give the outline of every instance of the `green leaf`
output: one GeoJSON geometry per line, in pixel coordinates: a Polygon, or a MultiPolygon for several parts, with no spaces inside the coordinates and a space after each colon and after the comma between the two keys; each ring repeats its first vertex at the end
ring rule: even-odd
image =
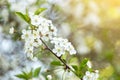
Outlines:
{"type": "Polygon", "coordinates": [[[81,62],[79,67],[81,71],[83,68],[86,68],[88,60],[87,58],[84,58],[81,62]]]}
{"type": "Polygon", "coordinates": [[[31,68],[31,71],[28,73],[27,73],[24,71],[22,71],[23,75],[25,75],[25,78],[28,79],[32,78],[32,72],[31,74],[32,70],[31,68]]]}
{"type": "Polygon", "coordinates": [[[22,79],[26,79],[26,76],[23,74],[19,74],[15,75],[15,76],[22,79]]]}
{"type": "Polygon", "coordinates": [[[52,60],[51,65],[57,66],[61,66],[62,64],[61,65],[60,61],[53,61],[52,60]]]}
{"type": "Polygon", "coordinates": [[[92,68],[88,68],[88,71],[93,72],[94,70],[92,68]]]}
{"type": "Polygon", "coordinates": [[[81,76],[81,72],[79,71],[79,67],[76,65],[72,65],[72,68],[76,71],[74,71],[77,76],[80,77],[81,76]]]}
{"type": "Polygon", "coordinates": [[[26,76],[27,76],[27,73],[24,71],[22,71],[22,74],[26,76]]]}
{"type": "Polygon", "coordinates": [[[36,10],[34,14],[37,15],[38,15],[45,10],[47,9],[45,8],[40,8],[36,10]]]}
{"type": "Polygon", "coordinates": [[[17,15],[27,22],[28,23],[32,22],[31,21],[31,20],[28,15],[24,14],[20,12],[16,12],[16,16],[17,15]]]}
{"type": "Polygon", "coordinates": [[[100,71],[100,78],[104,78],[102,80],[105,78],[108,79],[113,75],[114,71],[114,70],[113,66],[110,65],[106,67],[100,71]]]}
{"type": "Polygon", "coordinates": [[[73,69],[76,71],[78,71],[78,67],[76,65],[72,65],[73,69]]]}
{"type": "Polygon", "coordinates": [[[28,79],[32,78],[33,73],[32,72],[33,69],[30,69],[32,70],[28,73],[27,77],[28,75],[28,79]]]}
{"type": "Polygon", "coordinates": [[[69,64],[73,65],[77,65],[78,59],[76,57],[72,57],[69,61],[69,64]]]}
{"type": "Polygon", "coordinates": [[[32,76],[37,77],[38,77],[41,69],[41,67],[39,67],[34,70],[34,75],[32,76]]]}

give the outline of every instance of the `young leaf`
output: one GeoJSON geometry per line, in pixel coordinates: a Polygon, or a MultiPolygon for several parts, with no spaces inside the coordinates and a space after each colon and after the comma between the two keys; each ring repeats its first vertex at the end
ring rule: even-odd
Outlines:
{"type": "Polygon", "coordinates": [[[30,20],[29,16],[20,12],[16,12],[16,14],[28,23],[30,23],[31,20],[30,20]]]}
{"type": "Polygon", "coordinates": [[[22,74],[26,76],[27,76],[27,73],[24,71],[22,71],[22,74]]]}
{"type": "Polygon", "coordinates": [[[82,60],[80,66],[79,67],[81,70],[87,66],[88,59],[86,58],[82,60]]]}
{"type": "Polygon", "coordinates": [[[26,76],[23,74],[19,74],[15,75],[15,76],[22,79],[26,79],[26,76]]]}
{"type": "Polygon", "coordinates": [[[78,67],[76,65],[72,65],[73,69],[76,71],[78,71],[78,67]]]}
{"type": "Polygon", "coordinates": [[[36,10],[34,14],[37,15],[38,15],[45,10],[47,9],[45,8],[40,8],[36,10]]]}
{"type": "Polygon", "coordinates": [[[34,71],[34,75],[32,76],[37,77],[38,77],[41,69],[40,67],[36,68],[34,71]]]}
{"type": "Polygon", "coordinates": [[[78,59],[75,57],[74,57],[69,60],[69,64],[73,65],[77,65],[78,59]]]}
{"type": "Polygon", "coordinates": [[[52,60],[51,65],[57,66],[61,66],[62,64],[61,65],[60,61],[53,61],[52,60]]]}
{"type": "Polygon", "coordinates": [[[28,73],[27,77],[28,75],[28,79],[32,78],[33,73],[32,72],[33,69],[30,69],[32,70],[28,73]]]}

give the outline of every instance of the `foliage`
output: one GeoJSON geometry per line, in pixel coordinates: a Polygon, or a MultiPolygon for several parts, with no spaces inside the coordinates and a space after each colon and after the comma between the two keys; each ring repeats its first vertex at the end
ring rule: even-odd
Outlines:
{"type": "Polygon", "coordinates": [[[30,72],[21,71],[23,72],[20,74],[15,75],[15,76],[24,80],[28,80],[34,78],[35,77],[39,77],[40,72],[41,68],[42,67],[39,67],[33,70],[32,68],[30,72]]]}

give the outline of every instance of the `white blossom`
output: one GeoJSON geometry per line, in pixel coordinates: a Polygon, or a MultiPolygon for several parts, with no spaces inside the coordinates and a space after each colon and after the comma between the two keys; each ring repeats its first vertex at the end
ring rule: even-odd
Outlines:
{"type": "Polygon", "coordinates": [[[51,42],[53,44],[54,44],[53,52],[58,56],[60,56],[64,54],[65,54],[66,51],[70,53],[72,56],[72,54],[76,54],[76,52],[74,48],[70,42],[69,43],[67,39],[59,38],[56,37],[52,39],[51,42]]]}
{"type": "Polygon", "coordinates": [[[64,49],[62,47],[55,45],[55,48],[53,50],[54,53],[56,53],[56,55],[60,57],[61,55],[65,53],[64,49]]]}
{"type": "Polygon", "coordinates": [[[84,75],[83,80],[97,80],[99,76],[98,71],[97,69],[95,72],[92,72],[86,71],[85,76],[84,75]]]}
{"type": "Polygon", "coordinates": [[[36,28],[40,34],[40,36],[43,40],[47,41],[51,39],[52,37],[57,36],[57,30],[55,26],[53,25],[51,20],[48,20],[44,18],[39,15],[34,15],[33,13],[29,13],[31,20],[31,24],[35,26],[36,26],[36,28]]]}
{"type": "Polygon", "coordinates": [[[44,40],[44,41],[48,41],[57,35],[57,30],[55,26],[54,27],[51,21],[44,18],[38,15],[34,15],[33,13],[29,13],[29,15],[31,19],[31,24],[34,26],[30,26],[28,29],[28,30],[23,29],[22,32],[21,38],[25,40],[25,53],[27,53],[27,56],[31,58],[33,57],[34,49],[34,48],[38,48],[37,47],[42,45],[42,40],[41,42],[40,38],[44,40]]]}
{"type": "Polygon", "coordinates": [[[27,57],[30,57],[32,60],[33,57],[34,47],[37,47],[43,43],[38,39],[40,38],[39,33],[38,31],[32,30],[22,30],[22,34],[21,38],[25,40],[25,44],[24,49],[25,49],[25,53],[27,53],[27,57]]]}
{"type": "Polygon", "coordinates": [[[12,26],[9,31],[10,34],[13,34],[14,32],[14,28],[12,26]]]}
{"type": "Polygon", "coordinates": [[[40,38],[39,31],[37,30],[33,30],[32,34],[33,34],[34,39],[39,39],[40,38]]]}
{"type": "Polygon", "coordinates": [[[83,22],[84,21],[83,23],[86,25],[88,25],[92,24],[94,26],[98,26],[100,22],[100,20],[97,14],[96,14],[92,12],[93,13],[86,14],[88,15],[84,18],[83,22]]]}
{"type": "Polygon", "coordinates": [[[52,76],[51,75],[47,75],[48,80],[52,80],[52,76]]]}
{"type": "Polygon", "coordinates": [[[61,56],[67,52],[69,52],[72,56],[72,54],[76,54],[76,51],[70,42],[69,43],[67,39],[59,38],[57,38],[57,30],[55,26],[53,25],[51,20],[48,20],[44,18],[39,15],[36,15],[32,13],[29,13],[29,14],[31,21],[32,26],[29,27],[28,30],[22,30],[22,34],[21,38],[25,40],[25,53],[27,53],[27,55],[31,58],[33,58],[34,48],[37,48],[38,46],[42,46],[42,42],[41,39],[46,42],[46,41],[48,42],[50,41],[54,46],[54,48],[52,50],[56,55],[60,57],[61,56]]]}
{"type": "Polygon", "coordinates": [[[87,63],[88,68],[92,68],[92,64],[89,60],[87,63]]]}
{"type": "Polygon", "coordinates": [[[22,30],[22,34],[21,38],[26,40],[30,39],[32,34],[31,35],[31,30],[26,30],[24,29],[22,30]]]}

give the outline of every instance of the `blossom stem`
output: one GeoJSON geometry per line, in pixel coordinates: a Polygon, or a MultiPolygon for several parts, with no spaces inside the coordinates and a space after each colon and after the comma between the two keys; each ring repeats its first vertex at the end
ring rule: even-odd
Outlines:
{"type": "MultiPolygon", "coordinates": [[[[47,45],[41,38],[40,39],[47,49],[57,58],[64,64],[65,68],[70,70],[71,71],[77,76],[77,75],[74,70],[73,70],[66,64],[62,58],[57,56],[47,45]]],[[[80,78],[80,80],[81,80],[81,79],[80,78]]]]}

